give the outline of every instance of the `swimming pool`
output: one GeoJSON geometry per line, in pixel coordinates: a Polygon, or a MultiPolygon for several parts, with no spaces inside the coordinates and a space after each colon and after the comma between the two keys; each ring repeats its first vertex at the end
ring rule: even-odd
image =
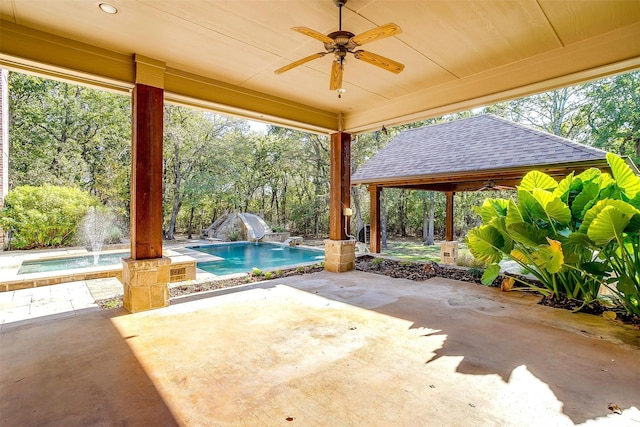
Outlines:
{"type": "Polygon", "coordinates": [[[263,270],[269,270],[324,261],[324,251],[296,247],[282,246],[278,244],[262,243],[256,244],[244,242],[221,244],[189,247],[192,249],[223,258],[223,260],[198,263],[198,268],[216,275],[223,275],[250,272],[254,267],[263,270]]]}

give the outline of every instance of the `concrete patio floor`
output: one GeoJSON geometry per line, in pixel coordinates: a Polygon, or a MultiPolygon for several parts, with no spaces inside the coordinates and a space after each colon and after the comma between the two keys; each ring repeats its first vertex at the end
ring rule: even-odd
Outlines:
{"type": "Polygon", "coordinates": [[[178,425],[197,426],[512,426],[587,425],[640,426],[640,331],[599,318],[536,305],[533,297],[520,293],[503,293],[476,285],[437,278],[421,283],[358,272],[340,274],[318,273],[176,298],[168,308],[130,315],[120,309],[80,313],[74,316],[26,324],[0,330],[0,424],[10,426],[178,425]],[[623,414],[615,414],[607,407],[615,403],[623,414]]]}

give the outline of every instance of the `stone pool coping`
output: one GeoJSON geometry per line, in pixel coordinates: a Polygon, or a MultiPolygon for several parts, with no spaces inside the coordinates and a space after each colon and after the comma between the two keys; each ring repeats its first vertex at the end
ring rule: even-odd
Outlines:
{"type": "MultiPolygon", "coordinates": [[[[0,279],[0,292],[4,292],[77,281],[99,279],[114,277],[122,281],[122,266],[119,264],[43,272],[17,275],[23,261],[57,259],[80,256],[91,255],[91,251],[81,248],[74,249],[32,252],[25,252],[0,256],[0,269],[2,273],[0,279]]],[[[195,279],[196,259],[172,249],[164,249],[163,254],[171,259],[171,268],[179,273],[171,275],[173,282],[195,279]],[[185,271],[177,271],[183,268],[185,271]]],[[[128,249],[115,249],[100,252],[106,254],[122,252],[128,252],[128,249]]]]}

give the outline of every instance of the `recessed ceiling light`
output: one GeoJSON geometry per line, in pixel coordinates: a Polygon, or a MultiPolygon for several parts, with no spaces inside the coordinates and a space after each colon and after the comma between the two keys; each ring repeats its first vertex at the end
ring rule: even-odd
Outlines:
{"type": "Polygon", "coordinates": [[[104,12],[108,14],[116,14],[118,11],[118,9],[114,6],[108,3],[106,3],[102,2],[104,3],[99,3],[99,8],[104,12]]]}

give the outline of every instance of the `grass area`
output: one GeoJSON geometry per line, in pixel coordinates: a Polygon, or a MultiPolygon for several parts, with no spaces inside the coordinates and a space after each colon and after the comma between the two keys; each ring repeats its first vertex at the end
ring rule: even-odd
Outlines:
{"type": "MultiPolygon", "coordinates": [[[[424,262],[431,261],[440,262],[440,245],[438,241],[432,246],[426,246],[418,241],[403,241],[399,242],[395,241],[393,242],[389,242],[388,249],[383,250],[382,253],[387,256],[403,260],[424,262]]],[[[466,244],[461,242],[459,245],[459,252],[467,249],[466,244]]]]}

